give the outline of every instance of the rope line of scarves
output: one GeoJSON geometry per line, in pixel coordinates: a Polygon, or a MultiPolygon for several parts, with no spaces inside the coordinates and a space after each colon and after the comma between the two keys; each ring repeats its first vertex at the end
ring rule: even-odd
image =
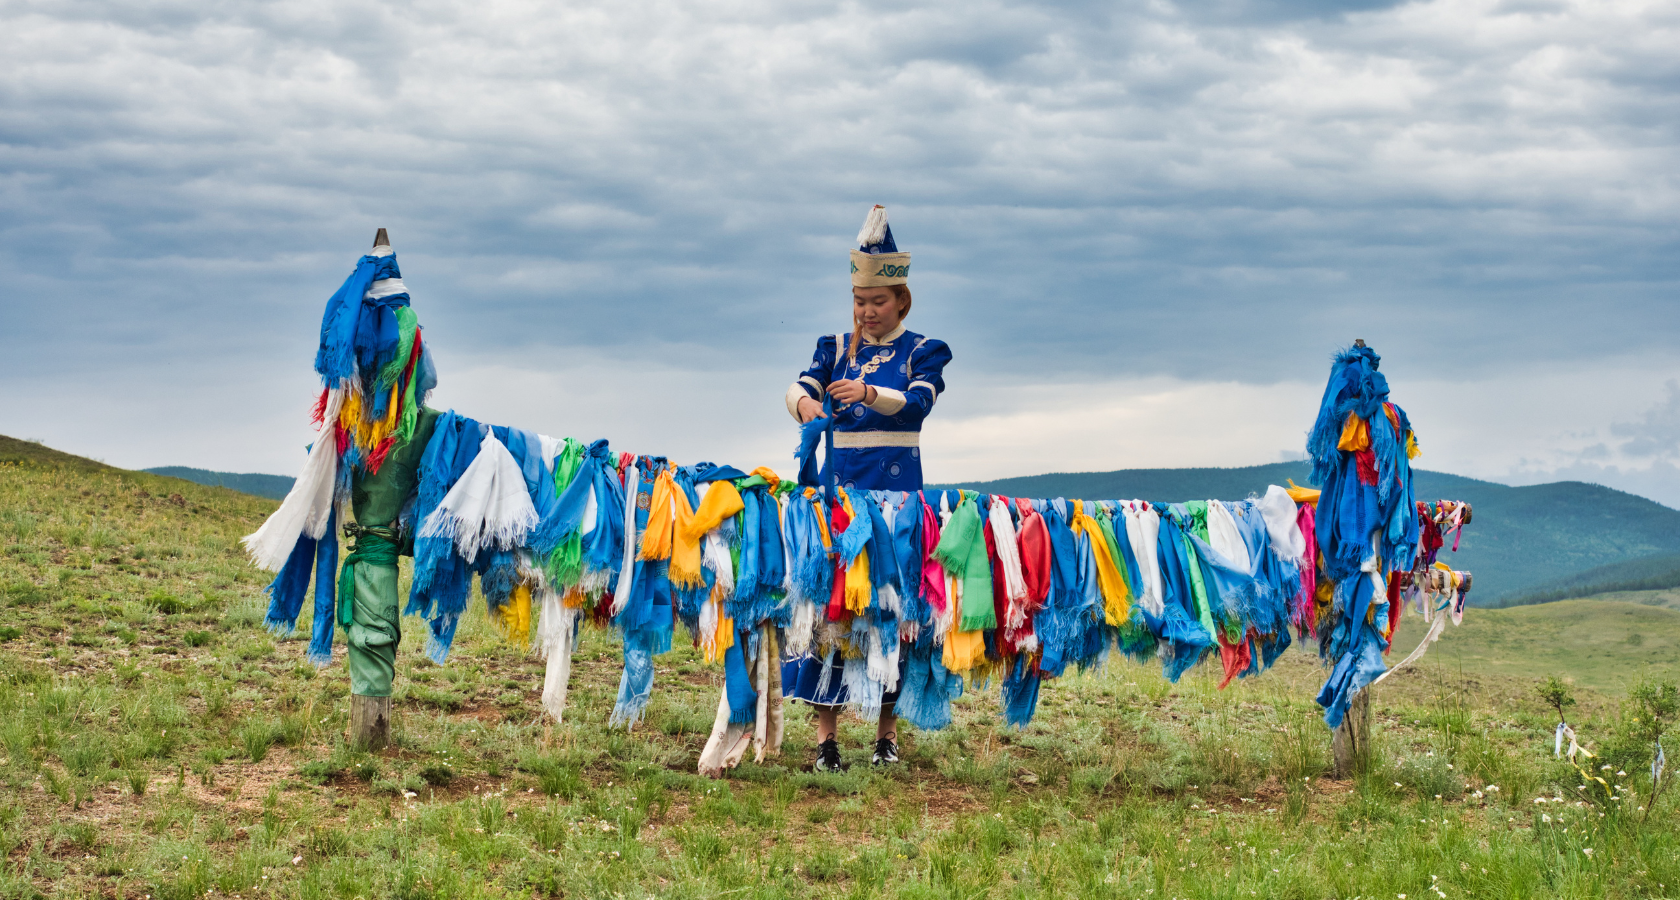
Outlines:
{"type": "MultiPolygon", "coordinates": [[[[1462,608],[1469,579],[1436,562],[1444,531],[1455,535],[1470,518],[1465,504],[1415,502],[1409,462],[1418,447],[1404,412],[1390,402],[1374,351],[1361,347],[1339,353],[1308,445],[1320,491],[1272,486],[1264,496],[1236,502],[1026,499],[959,491],[887,492],[798,487],[767,468],[675,464],[663,457],[614,453],[604,439],[587,445],[446,413],[439,416],[420,462],[416,494],[399,519],[399,540],[413,538],[414,576],[406,613],[426,617],[430,657],[446,660],[476,573],[493,622],[511,639],[531,642],[549,659],[542,703],[558,720],[564,707],[571,655],[582,623],[613,627],[622,634],[624,666],[612,723],[633,725],[652,697],[654,657],[671,649],[676,622],[683,623],[709,663],[723,662],[730,723],[750,724],[763,714],[764,649],[838,659],[853,702],[871,715],[885,691],[900,690],[897,713],[923,729],[943,728],[965,686],[1000,679],[1004,720],[1023,727],[1033,719],[1042,680],[1098,666],[1115,650],[1138,660],[1157,659],[1171,681],[1206,659],[1222,667],[1221,687],[1269,668],[1295,637],[1314,639],[1331,672],[1319,699],[1334,727],[1354,692],[1380,677],[1404,600],[1413,600],[1433,626],[1412,661],[1462,608]]],[[[293,630],[314,573],[317,603],[309,659],[327,664],[339,605],[336,528],[344,520],[352,471],[376,471],[394,442],[408,437],[436,375],[389,248],[366,255],[326,307],[316,367],[325,385],[315,411],[322,428],[294,490],[246,544],[256,563],[275,572],[267,623],[278,632],[293,630]]]]}

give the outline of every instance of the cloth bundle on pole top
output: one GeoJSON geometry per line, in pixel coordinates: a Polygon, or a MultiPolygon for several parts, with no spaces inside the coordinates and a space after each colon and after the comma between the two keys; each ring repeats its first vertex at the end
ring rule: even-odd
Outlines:
{"type": "Polygon", "coordinates": [[[266,624],[278,633],[293,631],[315,569],[316,613],[309,657],[319,665],[329,661],[337,595],[334,576],[338,557],[336,526],[342,523],[354,472],[377,472],[395,443],[413,435],[421,406],[437,380],[394,255],[382,231],[374,249],[360,258],[353,272],[327,302],[314,364],[324,386],[313,411],[319,431],[304,469],[278,510],[257,531],[242,540],[256,565],[278,575],[268,588],[272,600],[266,624]]]}

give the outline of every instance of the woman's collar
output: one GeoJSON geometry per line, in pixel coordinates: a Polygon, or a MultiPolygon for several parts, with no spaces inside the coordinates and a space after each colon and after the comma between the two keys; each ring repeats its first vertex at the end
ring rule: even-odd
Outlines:
{"type": "Polygon", "coordinates": [[[904,334],[906,329],[904,325],[901,321],[892,331],[878,339],[873,338],[865,331],[862,336],[863,343],[867,345],[885,345],[891,343],[904,334]]]}

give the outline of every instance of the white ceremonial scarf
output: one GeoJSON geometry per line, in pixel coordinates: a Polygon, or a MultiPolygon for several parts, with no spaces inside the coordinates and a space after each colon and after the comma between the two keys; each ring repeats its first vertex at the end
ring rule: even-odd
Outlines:
{"type": "Polygon", "coordinates": [[[1279,558],[1292,562],[1298,562],[1304,558],[1306,549],[1305,539],[1298,524],[1298,507],[1285,488],[1270,484],[1265,496],[1255,503],[1265,522],[1272,547],[1279,558]]]}
{"type": "Polygon", "coordinates": [[[422,525],[419,537],[448,537],[453,539],[460,555],[469,563],[474,562],[480,550],[492,548],[507,549],[520,545],[539,520],[518,462],[493,433],[487,433],[481,442],[478,455],[422,525]]]}
{"type": "Polygon", "coordinates": [[[991,528],[1001,569],[1004,575],[1006,597],[1008,601],[1006,612],[1009,621],[1005,624],[1011,628],[1019,628],[1025,625],[1025,612],[1024,605],[1027,595],[1017,539],[1009,504],[1000,497],[994,494],[988,516],[988,524],[991,528]]]}
{"type": "Polygon", "coordinates": [[[1140,509],[1136,501],[1128,501],[1122,505],[1127,538],[1139,567],[1144,594],[1138,599],[1146,611],[1158,619],[1164,614],[1163,587],[1156,557],[1156,547],[1159,524],[1159,517],[1153,510],[1145,511],[1140,509]]]}
{"type": "Polygon", "coordinates": [[[545,583],[539,586],[540,615],[535,637],[539,654],[547,659],[547,663],[541,698],[542,706],[557,722],[561,722],[567,696],[574,645],[575,623],[580,610],[564,606],[559,594],[545,583]]]}
{"type": "Polygon", "coordinates": [[[538,438],[540,443],[542,460],[550,475],[553,475],[555,461],[564,448],[564,440],[539,433],[538,438]]]}
{"type": "Polygon", "coordinates": [[[633,461],[628,465],[625,482],[626,488],[624,510],[624,555],[612,606],[610,611],[615,617],[625,608],[633,588],[635,565],[638,554],[640,539],[636,523],[640,474],[637,465],[633,461]]]}
{"type": "Polygon", "coordinates": [[[325,535],[331,516],[339,455],[335,430],[343,399],[342,388],[329,389],[324,416],[324,426],[314,442],[304,467],[280,506],[256,531],[241,540],[257,567],[276,573],[285,566],[301,534],[317,540],[325,535]]]}
{"type": "Polygon", "coordinates": [[[1233,515],[1223,502],[1216,500],[1207,500],[1207,513],[1208,545],[1241,571],[1252,572],[1252,560],[1233,515]]]}

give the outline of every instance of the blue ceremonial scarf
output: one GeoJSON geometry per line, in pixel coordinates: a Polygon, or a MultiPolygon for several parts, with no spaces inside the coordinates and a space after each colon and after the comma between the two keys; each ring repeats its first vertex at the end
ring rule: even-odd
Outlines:
{"type": "MultiPolygon", "coordinates": [[[[616,590],[616,575],[622,566],[623,557],[625,489],[619,478],[608,442],[603,439],[590,444],[586,461],[592,472],[592,489],[596,503],[595,527],[582,539],[582,553],[585,571],[605,575],[611,579],[605,586],[610,590],[616,590]]],[[[578,508],[579,524],[584,510],[578,508]]],[[[580,479],[584,470],[580,466],[580,479]]]]}
{"type": "Polygon", "coordinates": [[[793,558],[790,562],[792,580],[802,598],[806,601],[821,606],[828,602],[834,574],[834,566],[823,545],[821,528],[814,506],[800,491],[789,498],[784,524],[793,558]]]}
{"type": "MultiPolygon", "coordinates": [[[[1162,655],[1163,675],[1174,683],[1201,659],[1202,654],[1214,646],[1214,639],[1201,625],[1195,611],[1188,567],[1191,563],[1185,558],[1180,527],[1174,516],[1163,514],[1160,518],[1160,530],[1157,544],[1158,565],[1161,571],[1164,596],[1160,639],[1164,642],[1162,655]]],[[[1165,511],[1165,505],[1152,504],[1165,511]]]]}
{"type": "MultiPolygon", "coordinates": [[[[1364,620],[1371,605],[1375,587],[1370,576],[1361,576],[1344,583],[1350,585],[1351,596],[1346,601],[1352,614],[1339,617],[1335,627],[1339,641],[1348,648],[1339,654],[1331,673],[1316,700],[1325,709],[1324,720],[1332,730],[1339,726],[1355,694],[1387,669],[1382,657],[1383,644],[1373,625],[1364,620]]],[[[1338,594],[1343,593],[1338,585],[1338,594]]]]}
{"type": "Polygon", "coordinates": [[[715,464],[708,462],[700,462],[691,467],[692,475],[694,483],[701,484],[724,480],[734,480],[746,478],[747,474],[732,466],[715,464]]]}
{"type": "Polygon", "coordinates": [[[336,596],[338,559],[336,508],[330,513],[326,531],[318,544],[316,568],[314,610],[311,641],[306,652],[307,658],[318,667],[331,663],[334,623],[337,618],[337,600],[336,596]]]}
{"type": "MultiPolygon", "coordinates": [[[[618,699],[609,721],[611,725],[631,725],[639,720],[651,695],[653,680],[653,656],[670,651],[674,624],[668,560],[637,560],[629,597],[622,610],[612,621],[623,633],[624,667],[618,699]]],[[[625,537],[638,542],[647,525],[652,491],[656,478],[646,477],[639,480],[636,501],[636,534],[625,537]]],[[[636,465],[644,474],[662,471],[668,463],[664,457],[644,457],[637,458],[636,465]]]]}
{"type": "Polygon", "coordinates": [[[870,490],[857,492],[864,496],[871,528],[871,538],[869,542],[870,570],[872,585],[876,592],[889,585],[902,597],[904,592],[892,529],[888,527],[880,507],[880,503],[886,492],[870,490]]]}
{"type": "Polygon", "coordinates": [[[1080,601],[1071,618],[1070,643],[1068,659],[1084,671],[1102,662],[1105,657],[1108,646],[1103,599],[1101,595],[1093,542],[1088,535],[1077,535],[1076,546],[1080,561],[1079,591],[1080,601]]]}
{"type": "Polygon", "coordinates": [[[329,300],[324,311],[315,368],[329,387],[360,373],[376,373],[393,358],[398,348],[399,331],[394,309],[409,306],[409,294],[400,293],[375,300],[363,299],[373,281],[401,277],[394,255],[361,257],[354,271],[329,300]]]}
{"type": "Polygon", "coordinates": [[[1073,535],[1067,524],[1065,501],[1034,501],[1034,507],[1044,519],[1052,550],[1051,585],[1044,607],[1034,616],[1034,629],[1043,651],[1039,669],[1048,677],[1059,677],[1064,673],[1067,662],[1070,639],[1077,627],[1075,618],[1080,599],[1076,585],[1078,557],[1073,535]]]}
{"type": "MultiPolygon", "coordinates": [[[[410,598],[403,614],[426,616],[431,632],[427,647],[427,654],[440,665],[447,658],[458,622],[470,596],[472,574],[467,564],[456,552],[451,537],[415,537],[415,566],[410,598]]],[[[451,410],[439,417],[418,469],[417,499],[413,510],[415,534],[475,459],[486,427],[451,410]]]]}
{"type": "Polygon", "coordinates": [[[767,619],[776,619],[781,625],[787,621],[786,604],[782,603],[782,587],[786,574],[778,504],[766,485],[756,485],[741,492],[743,509],[739,516],[739,563],[733,595],[726,604],[726,611],[741,627],[753,626],[767,619]]]}
{"type": "Polygon", "coordinates": [[[867,511],[859,509],[860,502],[867,502],[851,496],[853,493],[840,488],[835,489],[852,501],[854,515],[844,532],[834,538],[835,549],[841,562],[851,565],[874,536],[873,524],[867,511]]]}
{"type": "Polygon", "coordinates": [[[1026,654],[1016,656],[1009,674],[1002,683],[1002,701],[1004,717],[1007,725],[1023,729],[1030,723],[1035,713],[1040,691],[1041,677],[1026,654]]]}
{"type": "Polygon", "coordinates": [[[751,634],[751,628],[744,632],[738,631],[734,642],[725,652],[725,690],[730,712],[729,720],[731,724],[749,724],[756,721],[757,693],[747,670],[743,646],[751,634]]]}
{"type": "Polygon", "coordinates": [[[525,544],[539,560],[546,559],[561,542],[565,536],[557,530],[559,513],[558,497],[554,483],[551,460],[544,459],[541,437],[525,429],[497,427],[493,430],[519,465],[530,497],[538,517],[538,525],[527,538],[525,544]]]}
{"type": "Polygon", "coordinates": [[[833,463],[833,427],[835,422],[832,397],[823,398],[823,416],[816,417],[800,426],[800,442],[794,454],[799,463],[798,482],[799,486],[822,487],[826,496],[831,496],[830,491],[833,479],[829,476],[833,463]],[[824,459],[820,467],[816,460],[816,450],[819,444],[825,444],[824,459]]]}
{"type": "Polygon", "coordinates": [[[323,537],[318,540],[301,533],[285,565],[267,588],[272,601],[264,623],[275,634],[289,634],[294,631],[303,601],[308,594],[312,569],[315,577],[315,601],[311,640],[306,656],[317,667],[330,663],[336,611],[336,580],[338,552],[336,510],[331,511],[323,537]]]}
{"type": "Polygon", "coordinates": [[[929,731],[943,729],[951,724],[951,702],[962,695],[963,689],[962,678],[948,671],[942,663],[942,649],[936,645],[932,633],[924,632],[915,643],[902,648],[906,661],[895,713],[918,728],[929,731]]]}
{"type": "Polygon", "coordinates": [[[920,492],[909,492],[895,516],[893,527],[893,543],[899,570],[899,582],[902,586],[903,620],[925,626],[933,624],[933,612],[922,590],[922,524],[924,505],[920,492]]]}

